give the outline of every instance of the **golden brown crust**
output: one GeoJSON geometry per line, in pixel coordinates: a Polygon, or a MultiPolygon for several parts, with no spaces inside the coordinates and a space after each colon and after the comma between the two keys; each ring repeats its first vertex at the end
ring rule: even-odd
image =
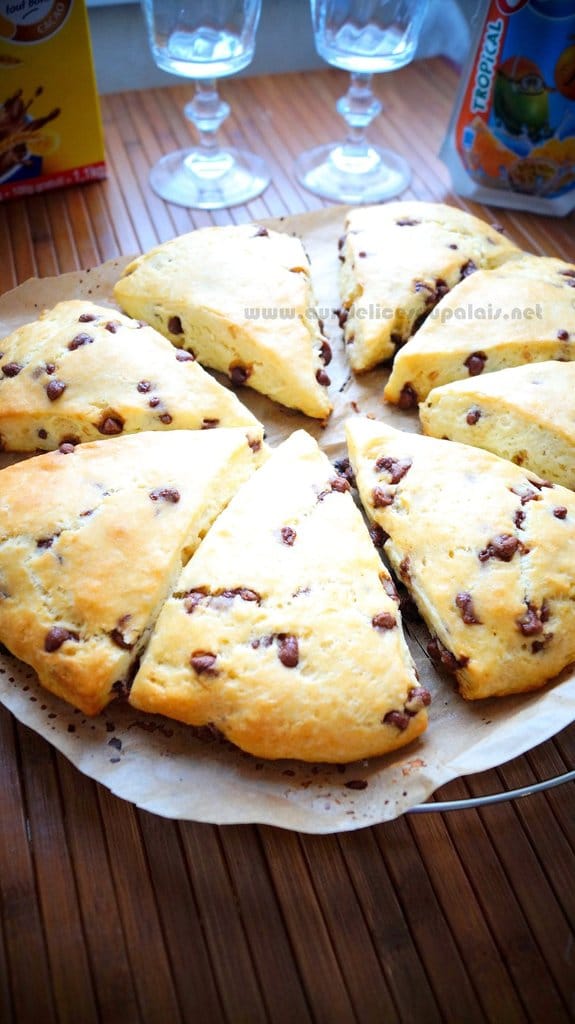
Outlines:
{"type": "Polygon", "coordinates": [[[78,300],[68,300],[43,313],[37,321],[22,326],[0,342],[0,433],[5,451],[55,450],[66,439],[77,443],[146,430],[199,429],[220,426],[257,426],[257,420],[232,392],[222,386],[185,353],[177,352],[156,330],[113,309],[78,300]]]}
{"type": "Polygon", "coordinates": [[[442,204],[413,201],[399,201],[376,206],[353,209],[347,216],[340,254],[341,264],[340,287],[344,333],[349,361],[355,372],[362,372],[394,356],[397,349],[407,341],[441,298],[464,278],[479,268],[496,266],[520,253],[516,246],[485,222],[457,208],[442,204]]]}
{"type": "Polygon", "coordinates": [[[289,407],[298,409],[310,416],[323,419],[329,415],[332,407],[327,390],[329,379],[325,370],[325,340],[318,326],[308,260],[300,239],[251,224],[206,228],[183,235],[155,248],[132,262],[114,288],[116,301],[132,315],[151,324],[175,345],[192,351],[201,364],[227,374],[235,385],[246,385],[289,407]]]}
{"type": "Polygon", "coordinates": [[[464,280],[441,301],[426,322],[398,353],[384,392],[385,400],[404,406],[407,394],[413,407],[425,399],[431,389],[455,380],[473,377],[509,367],[552,359],[570,361],[575,355],[575,265],[551,258],[523,255],[494,270],[480,270],[464,280]]]}
{"type": "Polygon", "coordinates": [[[432,390],[420,408],[420,418],[424,433],[480,447],[561,485],[575,490],[575,362],[547,361],[514,367],[451,383],[432,390]]]}
{"type": "Polygon", "coordinates": [[[410,742],[425,729],[427,695],[420,687],[402,632],[400,613],[393,589],[344,480],[336,472],[310,436],[301,431],[292,435],[235,497],[185,569],[174,594],[165,605],[131,691],[130,701],[141,710],[159,712],[195,725],[213,724],[242,749],[265,758],[291,757],[311,761],[347,762],[388,752],[410,742]]]}
{"type": "Polygon", "coordinates": [[[384,549],[399,579],[407,586],[433,636],[438,639],[434,652],[440,663],[454,672],[463,696],[472,699],[521,692],[541,687],[575,659],[575,495],[480,449],[396,430],[381,423],[358,418],[348,422],[348,443],[361,497],[367,513],[389,536],[384,549]]]}
{"type": "Polygon", "coordinates": [[[14,465],[0,472],[0,640],[11,652],[34,668],[43,686],[90,714],[98,712],[125,683],[174,578],[228,498],[260,460],[260,453],[252,451],[244,428],[206,432],[191,431],[151,432],[61,449],[14,465]]]}

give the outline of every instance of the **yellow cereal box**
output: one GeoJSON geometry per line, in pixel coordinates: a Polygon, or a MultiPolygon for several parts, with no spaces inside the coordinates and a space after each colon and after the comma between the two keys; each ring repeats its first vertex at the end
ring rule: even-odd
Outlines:
{"type": "Polygon", "coordinates": [[[105,177],[103,135],[92,58],[86,10],[84,0],[0,0],[0,200],[105,177]]]}

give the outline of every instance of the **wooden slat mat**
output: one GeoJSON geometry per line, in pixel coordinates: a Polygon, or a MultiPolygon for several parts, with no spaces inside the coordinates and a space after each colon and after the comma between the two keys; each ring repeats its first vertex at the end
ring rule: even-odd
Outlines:
{"type": "MultiPolygon", "coordinates": [[[[306,1024],[472,1022],[555,1024],[575,1019],[575,803],[572,783],[525,799],[477,809],[408,816],[386,825],[334,836],[307,836],[259,826],[224,827],[168,821],[134,809],[76,771],[62,756],[0,708],[0,1023],[5,1024],[220,1024],[306,1024]]],[[[312,74],[232,80],[221,87],[233,110],[223,132],[229,143],[256,148],[269,162],[274,179],[264,196],[245,206],[213,214],[167,206],[148,190],[148,166],[165,151],[188,144],[190,134],[181,110],[191,90],[186,86],[104,97],[103,110],[110,174],[108,181],[19,200],[0,206],[0,293],[35,275],[46,276],[87,267],[148,247],[197,226],[238,222],[317,209],[324,205],[295,182],[292,161],[302,149],[341,136],[343,126],[334,103],[347,86],[346,75],[329,70],[312,74]]],[[[575,222],[482,208],[451,195],[447,171],[437,156],[453,101],[457,74],[440,60],[417,64],[376,82],[386,110],[370,129],[373,140],[400,150],[413,167],[412,197],[453,202],[502,224],[514,239],[533,251],[575,259],[575,222]]],[[[522,787],[575,767],[574,726],[519,759],[476,777],[453,782],[435,795],[435,800],[454,800],[522,787]]]]}

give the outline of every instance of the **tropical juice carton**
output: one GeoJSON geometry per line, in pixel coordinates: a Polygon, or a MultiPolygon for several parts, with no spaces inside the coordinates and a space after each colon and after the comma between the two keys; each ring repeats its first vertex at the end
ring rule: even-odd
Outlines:
{"type": "Polygon", "coordinates": [[[103,134],[93,66],[85,0],[0,0],[0,200],[105,177],[103,134]]]}
{"type": "Polygon", "coordinates": [[[575,0],[485,0],[479,7],[475,40],[461,84],[448,134],[441,154],[449,168],[456,191],[481,202],[561,216],[575,208],[575,0]]]}

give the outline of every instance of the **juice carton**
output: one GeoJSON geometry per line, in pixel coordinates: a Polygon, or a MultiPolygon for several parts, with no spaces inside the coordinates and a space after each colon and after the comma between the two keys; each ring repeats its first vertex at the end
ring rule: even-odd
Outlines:
{"type": "Polygon", "coordinates": [[[0,0],[0,200],[105,177],[103,136],[92,59],[87,17],[84,0],[0,0]]]}
{"type": "Polygon", "coordinates": [[[476,36],[456,102],[451,124],[441,154],[449,168],[456,191],[481,202],[561,216],[575,208],[575,0],[486,0],[480,7],[476,36]]]}

